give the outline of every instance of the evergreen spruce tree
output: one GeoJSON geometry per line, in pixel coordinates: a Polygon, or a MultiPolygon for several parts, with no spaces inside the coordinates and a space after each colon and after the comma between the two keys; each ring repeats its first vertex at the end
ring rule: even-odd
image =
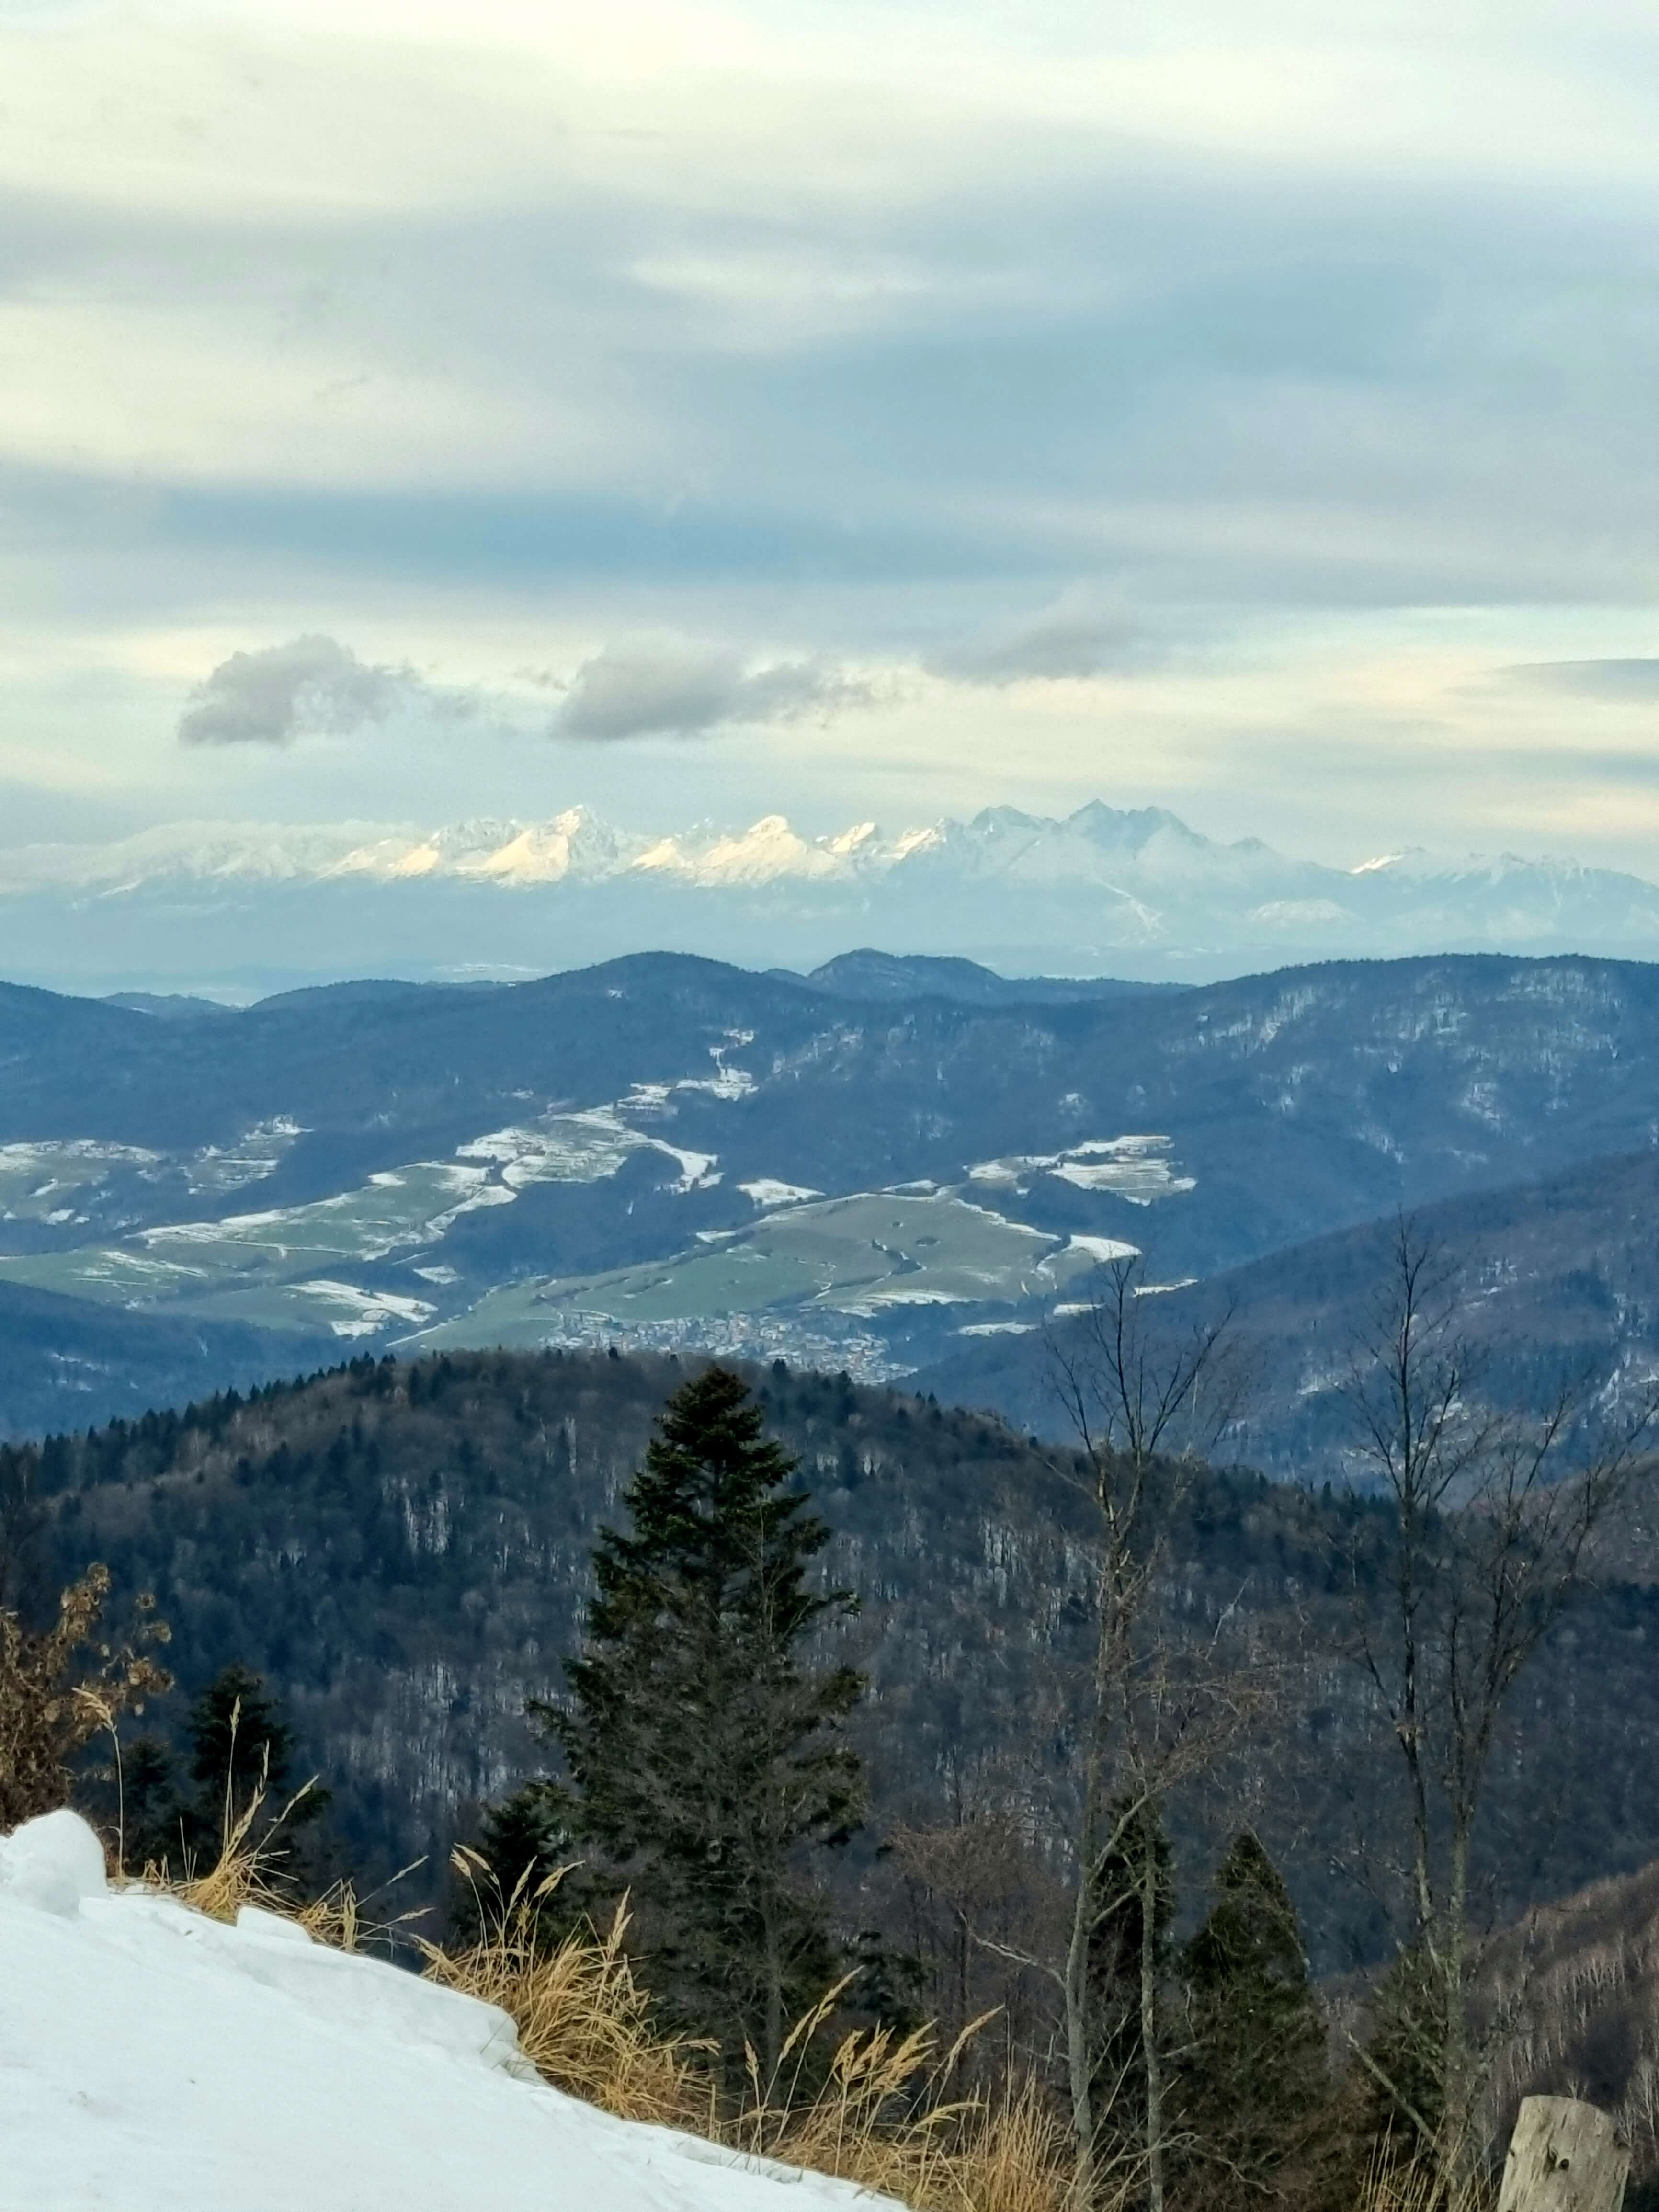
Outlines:
{"type": "Polygon", "coordinates": [[[1199,2195],[1206,2174],[1226,2200],[1267,2188],[1273,2175],[1304,2140],[1328,2096],[1324,2027],[1310,1980],[1292,1901],[1268,1854],[1250,1831],[1236,1837],[1217,1874],[1212,1909],[1184,1953],[1192,2032],[1182,2073],[1181,2117],[1199,2195]]]}
{"type": "Polygon", "coordinates": [[[265,1691],[262,1677],[238,1663],[225,1667],[193,1705],[186,1727],[191,1774],[204,1800],[225,1790],[228,1778],[239,1801],[259,1780],[269,1754],[268,1786],[272,1794],[280,1792],[288,1778],[292,1754],[292,1732],[265,1691]]]}
{"type": "Polygon", "coordinates": [[[123,1854],[127,1870],[141,1873],[147,1864],[167,1863],[175,1872],[180,1868],[183,1854],[172,1754],[166,1744],[153,1735],[142,1735],[132,1741],[123,1754],[120,1808],[123,1824],[123,1854]]]}
{"type": "Polygon", "coordinates": [[[531,1709],[562,1746],[570,1782],[570,1825],[580,1842],[597,1847],[635,1896],[654,1985],[680,2018],[737,2051],[750,2042],[769,2071],[778,2064],[787,2021],[820,1995],[836,1971],[823,1909],[808,1879],[811,1850],[844,1840],[861,1821],[862,1776],[842,1728],[863,1686],[851,1668],[812,1667],[805,1648],[821,1625],[851,1608],[848,1592],[811,1590],[806,1571],[830,1534],[793,1483],[796,1464],[763,1435],[761,1412],[739,1377],[717,1366],[685,1385],[671,1401],[625,1498],[633,1533],[603,1530],[593,1557],[597,1589],[582,1655],[568,1664],[568,1700],[531,1709]]]}

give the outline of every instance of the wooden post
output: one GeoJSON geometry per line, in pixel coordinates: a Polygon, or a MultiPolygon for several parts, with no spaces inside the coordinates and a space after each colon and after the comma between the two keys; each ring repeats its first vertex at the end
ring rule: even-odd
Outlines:
{"type": "Polygon", "coordinates": [[[1503,2174],[1498,2212],[1620,2212],[1630,2162],[1629,2149],[1619,2142],[1612,2117],[1594,2106],[1571,2099],[1534,2096],[1522,2101],[1503,2174]]]}

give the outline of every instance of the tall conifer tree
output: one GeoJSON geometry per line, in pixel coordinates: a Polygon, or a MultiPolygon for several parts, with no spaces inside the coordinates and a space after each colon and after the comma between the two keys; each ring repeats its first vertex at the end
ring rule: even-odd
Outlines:
{"type": "Polygon", "coordinates": [[[1248,1829],[1236,1837],[1217,1874],[1212,1909],[1184,1953],[1193,2032],[1183,2071],[1182,2120],[1193,2144],[1198,2176],[1208,2167],[1229,2203],[1241,2190],[1259,2191],[1305,2137],[1328,2092],[1324,2027],[1310,1979],[1292,1901],[1267,1852],[1248,1829]]]}
{"type": "Polygon", "coordinates": [[[568,1701],[532,1708],[562,1745],[571,1782],[572,1827],[580,1839],[599,1847],[639,1902],[655,1982],[682,2017],[735,2048],[751,2042],[769,2070],[777,2064],[788,2017],[819,1995],[835,1971],[823,1911],[804,1874],[811,1849],[845,1839],[861,1820],[861,1775],[841,1727],[864,1685],[848,1667],[814,1668],[805,1650],[817,1627],[851,1607],[848,1593],[810,1589],[806,1571],[830,1535],[793,1482],[797,1464],[763,1433],[762,1413],[739,1377],[716,1366],[684,1386],[672,1401],[625,1498],[633,1533],[603,1530],[593,1557],[597,1589],[582,1656],[568,1664],[568,1701]]]}

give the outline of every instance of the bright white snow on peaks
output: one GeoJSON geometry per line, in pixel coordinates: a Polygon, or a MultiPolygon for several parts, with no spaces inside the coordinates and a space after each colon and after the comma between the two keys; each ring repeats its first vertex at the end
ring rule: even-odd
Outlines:
{"type": "Polygon", "coordinates": [[[448,2212],[476,2203],[499,2212],[847,2212],[884,2204],[847,2185],[743,2158],[699,2140],[612,2118],[541,2083],[520,2054],[506,2014],[374,1959],[315,1945],[294,1923],[248,1908],[228,1927],[139,1887],[110,1889],[98,1838],[75,1814],[59,1811],[0,1841],[0,2212],[448,2212]]]}
{"type": "Polygon", "coordinates": [[[1023,889],[1084,884],[1157,922],[1146,900],[1199,895],[1245,896],[1262,912],[1340,883],[1490,884],[1518,873],[1542,896],[1563,884],[1653,893],[1642,880],[1560,860],[1475,856],[1456,862],[1412,848],[1340,869],[1285,857],[1254,837],[1224,843],[1204,836],[1163,808],[1118,810],[1095,800],[1058,819],[1004,805],[886,836],[867,819],[834,835],[808,838],[775,812],[738,830],[710,823],[670,833],[619,831],[580,805],[539,823],[481,817],[430,829],[356,823],[303,825],[189,822],[163,825],[106,845],[44,844],[0,850],[0,896],[94,888],[118,893],[166,881],[320,882],[349,879],[389,883],[447,878],[517,890],[653,878],[732,891],[787,882],[852,884],[867,878],[992,879],[1023,889]]]}

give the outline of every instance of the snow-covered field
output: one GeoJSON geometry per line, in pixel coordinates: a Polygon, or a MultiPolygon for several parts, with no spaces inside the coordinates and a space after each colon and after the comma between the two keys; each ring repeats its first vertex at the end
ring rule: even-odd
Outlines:
{"type": "Polygon", "coordinates": [[[742,2158],[701,2141],[611,2118],[548,2087],[528,2071],[506,2014],[378,1961],[319,1947],[289,1922],[247,1909],[228,1928],[163,1897],[107,1888],[98,1838],[76,1814],[63,1811],[0,1838],[0,2208],[13,2212],[825,2212],[882,2204],[846,2185],[742,2158]]]}

